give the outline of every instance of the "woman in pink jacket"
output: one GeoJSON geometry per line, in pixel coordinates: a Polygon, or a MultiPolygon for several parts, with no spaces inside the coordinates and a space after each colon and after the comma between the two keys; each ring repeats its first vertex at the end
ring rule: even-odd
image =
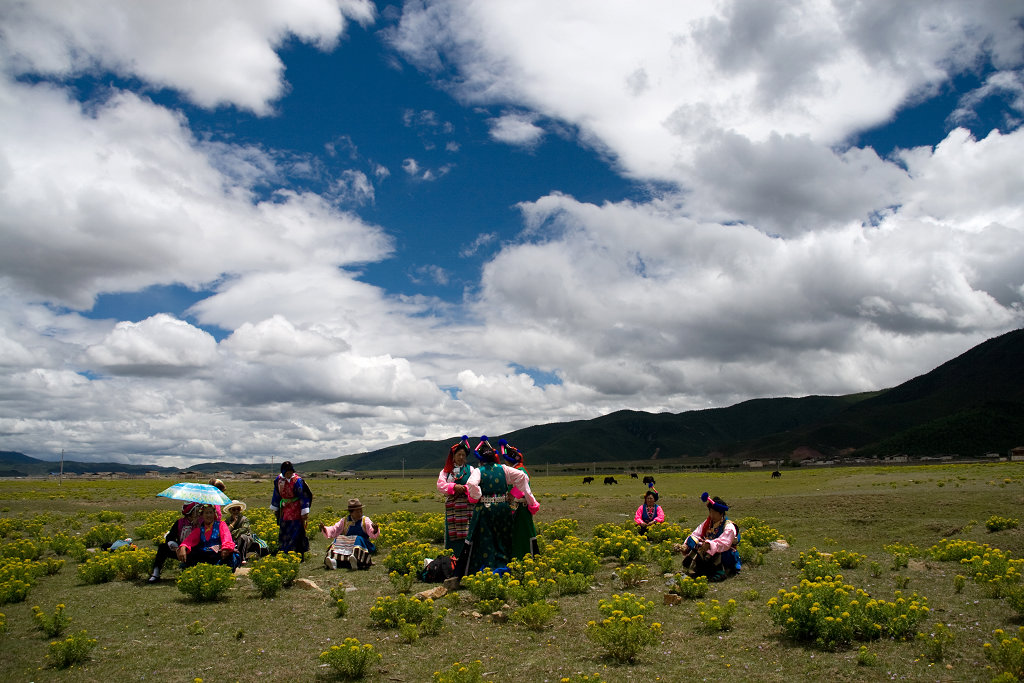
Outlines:
{"type": "Polygon", "coordinates": [[[685,542],[686,548],[683,561],[683,567],[691,577],[706,576],[713,582],[722,581],[740,571],[740,562],[737,548],[739,541],[739,532],[735,524],[727,518],[726,513],[730,508],[723,499],[717,496],[712,497],[705,491],[701,496],[708,509],[708,518],[692,532],[685,542]]]}
{"type": "Polygon", "coordinates": [[[635,514],[634,520],[638,527],[638,533],[642,534],[646,534],[650,527],[655,524],[663,523],[665,519],[665,515],[662,507],[658,505],[659,495],[655,489],[651,488],[645,494],[643,504],[637,510],[635,514]]]}
{"type": "Polygon", "coordinates": [[[372,564],[371,555],[376,549],[372,541],[380,536],[378,525],[368,517],[363,515],[363,507],[358,498],[353,498],[348,501],[348,515],[331,526],[319,525],[319,530],[329,539],[339,539],[329,549],[325,562],[325,566],[332,568],[327,560],[332,558],[337,568],[346,562],[351,569],[368,569],[372,564]],[[351,564],[355,560],[355,567],[351,564]]]}
{"type": "Polygon", "coordinates": [[[234,572],[240,561],[230,530],[224,522],[217,519],[215,505],[204,505],[200,514],[201,522],[178,547],[177,552],[178,559],[187,567],[200,563],[229,565],[234,572]]]}

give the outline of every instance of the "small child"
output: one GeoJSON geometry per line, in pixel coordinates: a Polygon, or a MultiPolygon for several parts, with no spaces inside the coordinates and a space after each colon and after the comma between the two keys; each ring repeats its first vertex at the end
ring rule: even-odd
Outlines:
{"type": "Polygon", "coordinates": [[[332,569],[347,566],[351,569],[368,569],[372,564],[371,554],[375,552],[375,546],[372,541],[380,536],[378,527],[370,518],[363,515],[363,506],[357,497],[348,501],[348,515],[329,527],[321,523],[318,529],[329,539],[336,539],[329,548],[325,560],[325,568],[332,569]]]}

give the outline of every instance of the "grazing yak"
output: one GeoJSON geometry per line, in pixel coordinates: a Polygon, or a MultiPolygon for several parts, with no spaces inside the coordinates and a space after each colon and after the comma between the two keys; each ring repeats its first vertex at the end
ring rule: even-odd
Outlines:
{"type": "Polygon", "coordinates": [[[643,483],[651,486],[655,485],[655,480],[653,476],[648,475],[644,477],[642,481],[643,483]]]}
{"type": "Polygon", "coordinates": [[[776,470],[772,472],[771,477],[774,478],[781,478],[782,475],[780,471],[776,470]]]}
{"type": "Polygon", "coordinates": [[[606,476],[603,483],[606,485],[614,484],[618,484],[618,483],[614,476],[606,476]]]}
{"type": "Polygon", "coordinates": [[[589,484],[593,482],[594,481],[594,477],[592,476],[588,476],[583,478],[583,484],[589,484]]]}
{"type": "Polygon", "coordinates": [[[638,474],[634,472],[630,474],[630,478],[632,479],[636,479],[638,478],[638,474]]]}

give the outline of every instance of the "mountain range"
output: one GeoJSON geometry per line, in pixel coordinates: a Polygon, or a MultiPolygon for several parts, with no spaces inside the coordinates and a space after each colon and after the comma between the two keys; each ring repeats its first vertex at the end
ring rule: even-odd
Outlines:
{"type": "MultiPolygon", "coordinates": [[[[625,409],[593,419],[533,426],[500,435],[490,435],[493,443],[501,436],[525,453],[528,464],[633,462],[654,459],[700,463],[762,459],[798,461],[807,457],[850,458],[893,455],[926,456],[952,454],[971,458],[992,452],[1003,454],[1024,443],[1024,332],[1022,328],[988,340],[926,374],[887,390],[839,396],[753,399],[728,407],[677,413],[649,413],[625,409]]],[[[420,441],[324,460],[295,463],[301,471],[346,470],[364,471],[433,468],[442,462],[448,447],[458,436],[439,441],[420,441]]],[[[38,460],[17,452],[0,452],[0,475],[41,474],[57,469],[56,463],[38,460]]],[[[176,472],[177,468],[111,463],[64,462],[65,472],[123,472],[140,474],[148,470],[176,472]]],[[[267,464],[204,463],[189,468],[201,472],[232,470],[270,471],[267,464]]]]}

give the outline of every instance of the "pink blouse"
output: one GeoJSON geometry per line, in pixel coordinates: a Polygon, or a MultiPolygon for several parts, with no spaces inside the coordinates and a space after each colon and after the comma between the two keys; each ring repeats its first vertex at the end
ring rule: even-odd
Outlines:
{"type": "MultiPolygon", "coordinates": [[[[648,524],[664,522],[665,517],[664,512],[659,504],[656,508],[656,515],[652,522],[646,523],[648,524]]],[[[640,525],[645,524],[642,516],[644,505],[641,505],[636,512],[634,520],[636,524],[640,525]]]]}
{"type": "MultiPolygon", "coordinates": [[[[334,524],[324,528],[324,533],[327,538],[335,538],[340,534],[347,530],[349,519],[347,516],[334,524]]],[[[379,530],[375,532],[373,529],[373,524],[370,518],[364,515],[361,520],[362,526],[368,537],[372,540],[379,537],[379,530]]]]}
{"type": "MultiPolygon", "coordinates": [[[[527,506],[531,514],[535,514],[540,507],[529,485],[529,476],[521,470],[501,464],[505,474],[506,482],[518,490],[527,501],[527,506]]],[[[467,483],[467,497],[470,503],[475,503],[479,501],[482,495],[480,484],[480,469],[474,469],[467,483]]]]}
{"type": "MultiPolygon", "coordinates": [[[[220,548],[232,551],[236,550],[236,546],[232,538],[230,530],[224,521],[215,521],[214,524],[219,525],[220,537],[220,548]]],[[[195,547],[201,545],[200,536],[200,531],[204,528],[203,525],[195,527],[189,535],[180,545],[185,548],[186,552],[190,552],[195,547]]]]}

